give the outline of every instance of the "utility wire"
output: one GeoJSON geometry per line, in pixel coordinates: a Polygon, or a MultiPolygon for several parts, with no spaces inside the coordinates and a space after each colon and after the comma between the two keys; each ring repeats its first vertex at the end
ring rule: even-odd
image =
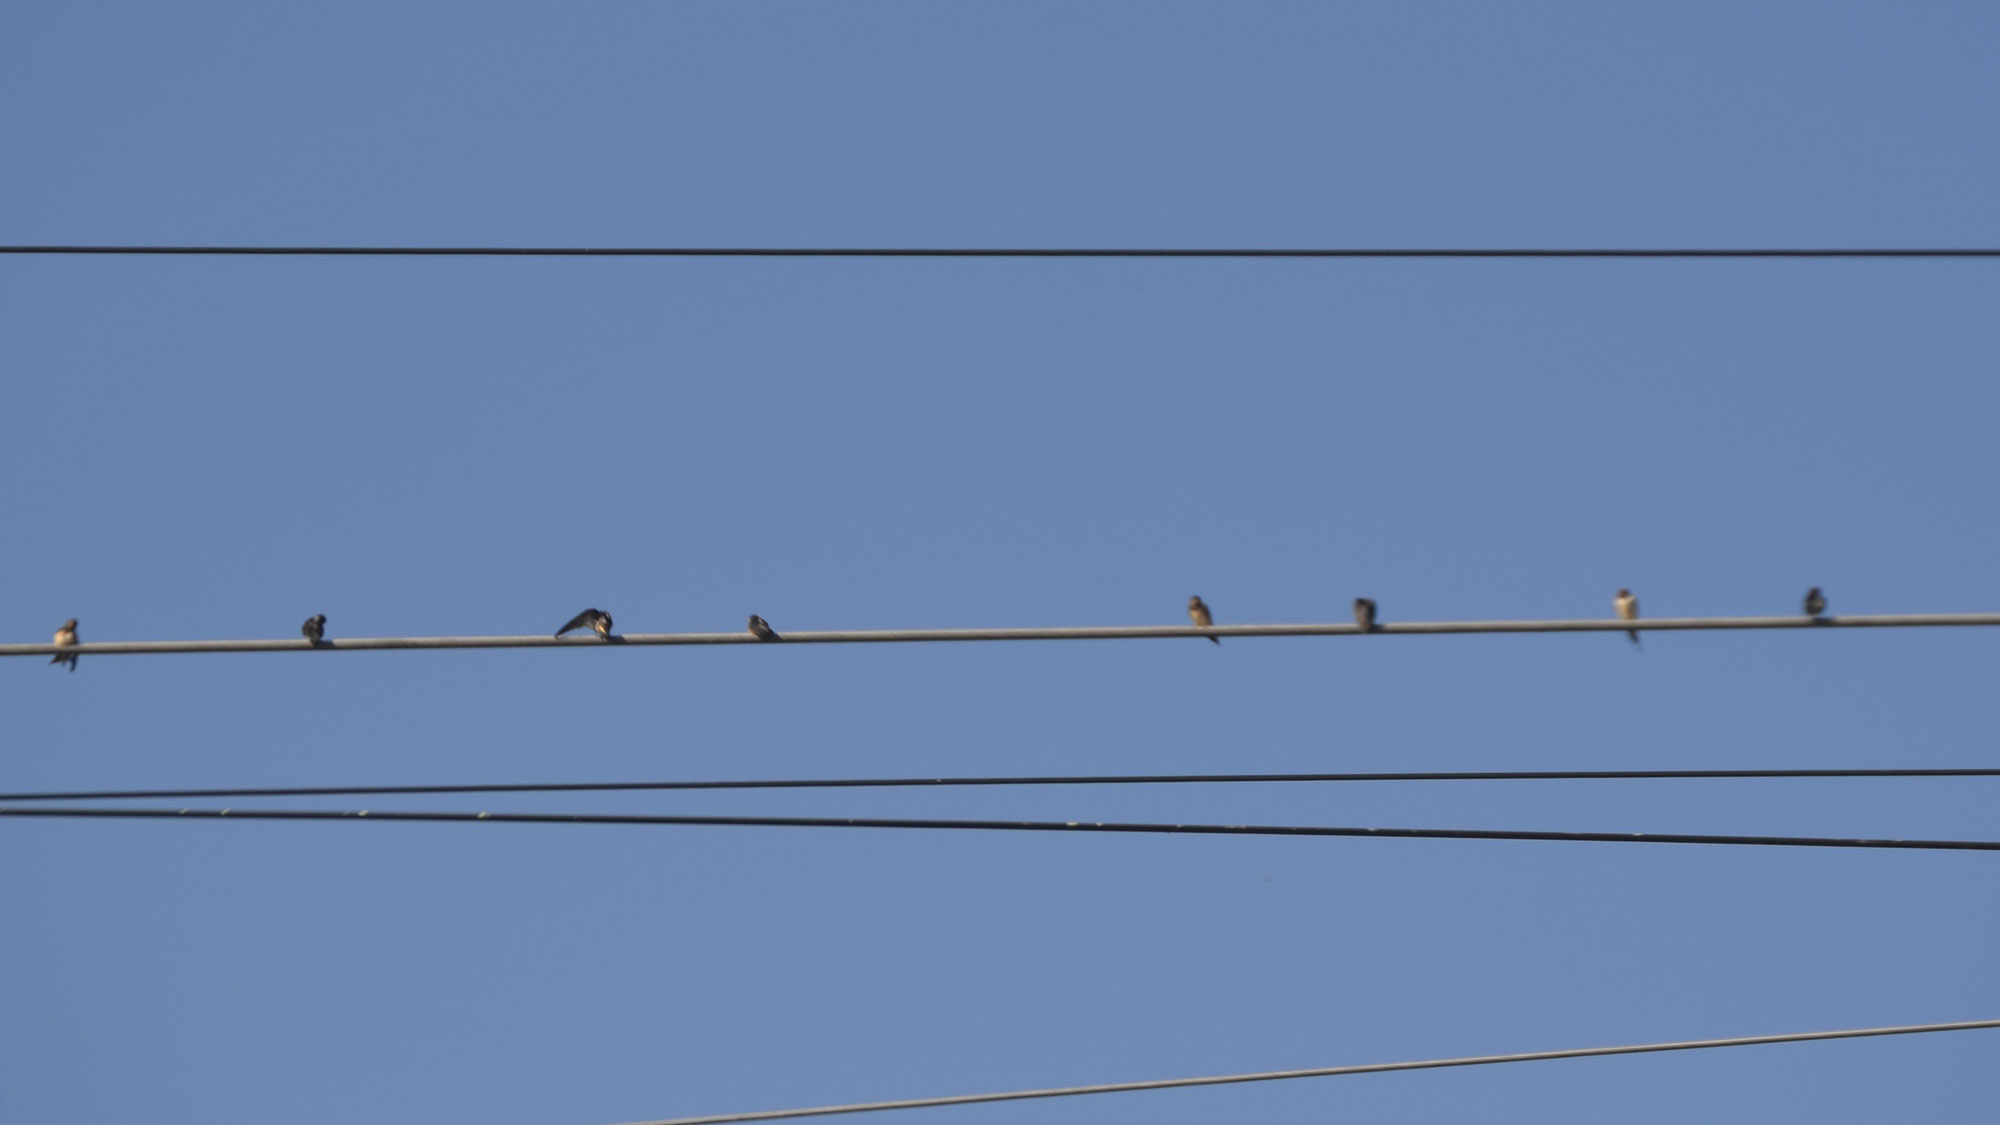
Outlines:
{"type": "Polygon", "coordinates": [[[1968,778],[2000,776],[2000,768],[1886,768],[1878,769],[1743,769],[1673,770],[1374,772],[924,777],[832,779],[786,779],[292,787],[81,790],[0,793],[0,802],[38,801],[420,795],[451,794],[948,787],[1357,782],[1652,780],[1659,779],[1787,779],[1968,778]]]}
{"type": "Polygon", "coordinates": [[[1186,626],[1117,626],[1091,627],[781,631],[782,641],[763,641],[748,632],[625,634],[607,640],[592,636],[511,635],[329,639],[316,644],[298,636],[281,639],[92,642],[58,648],[53,643],[0,644],[0,656],[102,655],[246,652],[311,652],[383,650],[503,648],[566,648],[589,649],[666,645],[866,643],[1403,635],[1784,629],[1883,628],[2000,625],[2000,613],[1886,614],[1882,615],[1660,618],[1631,621],[1600,619],[1381,623],[1368,633],[1351,623],[1186,626]]]}
{"type": "Polygon", "coordinates": [[[723,247],[381,246],[119,245],[41,244],[0,246],[0,254],[55,255],[519,257],[832,258],[1097,258],[1261,259],[1958,259],[2000,257],[2000,248],[1118,248],[723,247]]]}
{"type": "Polygon", "coordinates": [[[651,1120],[629,1125],[712,1125],[865,1112],[1112,1093],[1387,1072],[1803,1042],[2000,1028],[2000,1020],[1896,1026],[1604,1047],[1276,1071],[962,1095],[651,1120]]]}
{"type": "Polygon", "coordinates": [[[484,822],[526,824],[843,828],[1261,836],[1593,842],[1926,850],[2000,851],[2000,841],[1555,831],[1149,823],[967,819],[599,814],[437,811],[89,807],[0,805],[0,817],[102,819],[373,821],[455,823],[484,822]]]}

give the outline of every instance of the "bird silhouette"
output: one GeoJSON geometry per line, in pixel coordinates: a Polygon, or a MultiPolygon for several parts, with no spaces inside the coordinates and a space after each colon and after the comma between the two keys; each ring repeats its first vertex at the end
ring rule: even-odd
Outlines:
{"type": "Polygon", "coordinates": [[[1803,609],[1806,616],[1816,619],[1822,618],[1827,608],[1827,602],[1820,588],[1815,586],[1808,590],[1803,603],[1803,609]]]}
{"type": "Polygon", "coordinates": [[[1358,596],[1353,603],[1353,611],[1356,624],[1364,632],[1373,632],[1376,626],[1377,605],[1373,599],[1358,596]]]}
{"type": "Polygon", "coordinates": [[[778,641],[782,639],[761,616],[753,614],[748,617],[748,631],[761,641],[778,641]]]}
{"type": "Polygon", "coordinates": [[[324,637],[324,628],[327,616],[323,614],[318,614],[306,619],[301,627],[301,633],[314,647],[322,644],[324,637]]]}

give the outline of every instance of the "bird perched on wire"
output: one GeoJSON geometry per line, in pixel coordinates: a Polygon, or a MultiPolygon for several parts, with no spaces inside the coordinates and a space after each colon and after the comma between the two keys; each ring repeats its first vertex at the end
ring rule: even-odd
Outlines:
{"type": "MultiPolygon", "coordinates": [[[[1197,594],[1191,597],[1188,604],[1188,612],[1191,620],[1196,627],[1207,628],[1213,627],[1213,619],[1209,608],[1197,594]]],[[[1209,637],[1211,641],[1219,646],[1220,642],[1219,638],[1209,637]]]]}
{"type": "Polygon", "coordinates": [[[609,639],[611,635],[612,621],[611,615],[595,608],[589,608],[576,615],[555,634],[558,638],[567,633],[587,626],[601,638],[609,639]]]}
{"type": "MultiPolygon", "coordinates": [[[[53,643],[58,646],[75,646],[78,642],[77,627],[79,622],[73,618],[67,620],[54,634],[53,643]]],[[[58,654],[52,659],[51,664],[67,663],[72,673],[75,669],[79,654],[58,654]]]]}
{"type": "Polygon", "coordinates": [[[778,641],[782,639],[761,616],[753,614],[748,617],[748,631],[761,641],[778,641]]]}
{"type": "Polygon", "coordinates": [[[1824,616],[1827,606],[1827,602],[1820,588],[1815,586],[1808,590],[1803,603],[1803,608],[1805,615],[1816,620],[1824,616]]]}
{"type": "Polygon", "coordinates": [[[1376,627],[1377,606],[1374,600],[1363,597],[1357,597],[1353,603],[1353,611],[1356,624],[1364,632],[1373,632],[1376,627]]]}
{"type": "MultiPolygon", "coordinates": [[[[1629,589],[1620,588],[1614,600],[1614,605],[1619,618],[1628,621],[1636,621],[1639,617],[1639,606],[1636,597],[1629,589]]],[[[1627,630],[1628,636],[1636,647],[1642,648],[1637,630],[1627,630]]]]}
{"type": "Polygon", "coordinates": [[[324,628],[327,616],[323,614],[318,614],[306,619],[301,627],[301,633],[314,647],[322,644],[324,637],[324,628]]]}

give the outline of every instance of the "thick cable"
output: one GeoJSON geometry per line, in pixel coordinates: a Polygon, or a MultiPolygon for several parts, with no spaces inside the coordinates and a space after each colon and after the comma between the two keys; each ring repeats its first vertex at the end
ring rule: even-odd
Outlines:
{"type": "Polygon", "coordinates": [[[1327,259],[1974,259],[2000,257],[2000,248],[1222,248],[685,247],[427,246],[51,244],[0,245],[0,254],[31,255],[482,257],[860,258],[1327,259]]]}
{"type": "Polygon", "coordinates": [[[0,644],[0,656],[52,656],[58,652],[80,656],[252,652],[326,653],[351,651],[510,648],[613,649],[653,646],[712,645],[799,645],[803,644],[1291,637],[1296,636],[1389,636],[1498,633],[1648,632],[1722,630],[2000,626],[2000,612],[1839,616],[1814,619],[1802,616],[1655,618],[1629,622],[1615,619],[1386,622],[1366,631],[1351,623],[1006,628],[781,631],[779,641],[764,641],[747,632],[624,634],[611,637],[530,635],[334,638],[315,643],[301,637],[231,640],[107,641],[60,647],[50,643],[0,644]]]}

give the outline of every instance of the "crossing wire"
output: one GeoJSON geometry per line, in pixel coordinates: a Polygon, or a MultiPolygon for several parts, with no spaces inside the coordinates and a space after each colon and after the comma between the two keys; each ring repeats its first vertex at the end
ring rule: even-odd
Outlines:
{"type": "Polygon", "coordinates": [[[2000,841],[1735,835],[1673,833],[1359,827],[963,819],[602,814],[443,811],[97,807],[0,805],[0,818],[346,821],[383,821],[407,823],[482,823],[654,826],[771,827],[1152,834],[1635,843],[1953,851],[2000,851],[2000,841]]]}
{"type": "Polygon", "coordinates": [[[1302,1069],[910,1099],[650,1120],[629,1125],[715,1125],[867,1112],[1088,1095],[1376,1073],[1667,1052],[2000,1028],[2000,1020],[1985,1020],[1656,1043],[1302,1069]]]}
{"type": "Polygon", "coordinates": [[[1565,781],[1602,780],[1974,778],[2000,776],[2000,768],[1829,768],[1825,769],[1744,769],[1360,772],[1014,776],[700,780],[612,782],[435,784],[413,785],[129,789],[0,792],[0,802],[97,800],[254,798],[521,793],[877,788],[1302,783],[1565,781]]]}

